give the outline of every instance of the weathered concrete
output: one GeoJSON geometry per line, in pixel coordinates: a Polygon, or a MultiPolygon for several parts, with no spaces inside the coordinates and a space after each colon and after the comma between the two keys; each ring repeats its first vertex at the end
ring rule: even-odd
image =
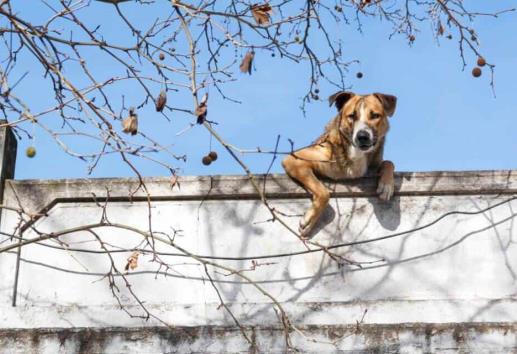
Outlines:
{"type": "MultiPolygon", "coordinates": [[[[134,178],[100,178],[96,179],[33,180],[9,181],[7,188],[11,194],[5,198],[12,201],[15,190],[26,210],[34,213],[52,208],[56,203],[84,201],[92,202],[92,196],[96,196],[101,200],[109,189],[111,201],[126,201],[131,193],[133,201],[147,200],[147,196],[142,189],[138,189],[139,181],[134,178]]],[[[401,172],[396,174],[395,187],[397,196],[470,195],[499,194],[517,194],[517,170],[499,170],[498,171],[440,172],[401,172]]],[[[171,179],[163,177],[145,178],[145,183],[152,200],[199,200],[222,199],[259,199],[259,195],[248,178],[244,176],[190,176],[178,178],[176,186],[171,187],[171,179]]],[[[265,195],[270,199],[295,198],[307,198],[308,196],[304,189],[294,183],[285,175],[259,175],[255,177],[260,186],[265,187],[265,195]]],[[[352,180],[342,183],[327,181],[327,185],[333,192],[333,197],[374,197],[377,179],[374,175],[356,180],[352,180]]]]}
{"type": "MultiPolygon", "coordinates": [[[[234,327],[206,327],[180,327],[172,329],[164,327],[126,328],[79,328],[23,330],[18,329],[0,330],[0,354],[24,354],[29,353],[48,354],[71,353],[83,354],[156,353],[223,353],[227,354],[248,352],[255,353],[285,353],[281,328],[275,327],[254,327],[245,329],[253,340],[254,347],[245,341],[239,330],[234,327]]],[[[310,338],[326,342],[315,343],[298,337],[293,344],[301,353],[352,353],[359,354],[382,353],[466,353],[514,353],[517,340],[517,328],[516,324],[498,323],[489,324],[400,324],[394,325],[308,326],[301,328],[310,338]]]]}
{"type": "MultiPolygon", "coordinates": [[[[517,171],[478,171],[471,172],[405,173],[397,175],[397,195],[391,203],[380,203],[374,196],[375,178],[366,178],[350,183],[329,184],[336,193],[313,239],[326,246],[356,242],[336,248],[335,252],[349,260],[361,263],[361,267],[349,264],[340,267],[323,252],[303,253],[307,247],[272,218],[245,176],[181,178],[179,187],[171,188],[168,178],[147,178],[146,185],[151,194],[151,209],[140,191],[129,199],[129,195],[139,183],[133,179],[115,179],[52,181],[7,181],[3,203],[10,206],[24,205],[27,211],[46,213],[35,218],[34,228],[50,232],[101,221],[103,203],[110,191],[106,217],[112,221],[147,231],[150,211],[154,231],[177,232],[173,242],[197,255],[212,257],[210,261],[240,270],[280,302],[293,322],[317,343],[293,332],[293,340],[308,352],[509,352],[517,350],[515,324],[517,309],[517,234],[514,227],[517,210],[517,171]],[[343,337],[335,348],[321,342],[333,339],[336,332],[343,337]],[[249,271],[253,259],[260,265],[249,271]],[[362,319],[361,331],[357,332],[356,323],[362,319]]],[[[114,299],[105,274],[110,270],[110,260],[103,254],[93,236],[83,231],[60,237],[69,247],[83,252],[56,249],[57,243],[51,240],[26,246],[21,251],[17,307],[11,307],[17,252],[0,255],[0,328],[6,329],[0,340],[12,352],[32,349],[38,352],[77,352],[85,336],[91,335],[89,352],[126,352],[129,345],[141,352],[246,352],[249,347],[233,326],[233,319],[218,306],[220,302],[202,267],[170,245],[158,242],[155,247],[162,259],[174,265],[167,271],[157,265],[149,254],[140,255],[138,268],[127,275],[132,288],[152,314],[171,325],[188,328],[189,333],[203,333],[202,338],[195,339],[173,332],[178,347],[167,347],[168,330],[155,328],[162,322],[129,317],[114,299]],[[6,339],[10,334],[28,338],[36,337],[28,344],[6,339]]],[[[280,332],[270,331],[279,325],[270,299],[237,275],[210,267],[210,272],[228,306],[243,325],[255,327],[259,349],[269,353],[286,349],[280,332]]],[[[284,176],[268,176],[265,190],[271,205],[293,229],[310,202],[305,192],[284,176]]],[[[132,249],[142,241],[142,236],[127,230],[95,229],[108,244],[132,249]]],[[[134,315],[143,315],[121,278],[117,277],[118,294],[124,307],[134,315]]],[[[17,214],[4,209],[1,230],[8,235],[18,226],[17,214]]],[[[130,252],[113,253],[114,264],[122,271],[130,252]]],[[[37,236],[29,227],[22,236],[28,240],[37,236]]],[[[0,236],[1,246],[8,243],[8,236],[0,236]]]]}

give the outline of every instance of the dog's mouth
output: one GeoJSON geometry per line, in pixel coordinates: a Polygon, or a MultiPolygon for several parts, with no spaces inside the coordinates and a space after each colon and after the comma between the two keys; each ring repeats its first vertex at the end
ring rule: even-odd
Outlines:
{"type": "Polygon", "coordinates": [[[361,143],[357,144],[357,146],[360,150],[364,151],[368,151],[370,149],[374,146],[373,142],[369,143],[361,143]]]}

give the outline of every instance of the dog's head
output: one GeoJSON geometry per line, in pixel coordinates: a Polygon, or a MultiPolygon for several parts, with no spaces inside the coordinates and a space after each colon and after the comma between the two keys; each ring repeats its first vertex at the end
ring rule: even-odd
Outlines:
{"type": "Polygon", "coordinates": [[[335,104],[339,114],[339,131],[356,147],[365,152],[371,151],[375,148],[377,143],[382,140],[389,128],[388,118],[394,114],[397,98],[392,95],[377,93],[362,96],[349,92],[341,91],[329,97],[329,105],[335,104]]]}

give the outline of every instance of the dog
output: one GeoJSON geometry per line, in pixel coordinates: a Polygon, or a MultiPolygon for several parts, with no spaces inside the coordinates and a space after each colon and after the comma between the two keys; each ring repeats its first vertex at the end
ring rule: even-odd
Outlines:
{"type": "Polygon", "coordinates": [[[329,202],[330,192],[317,177],[324,177],[336,180],[359,178],[365,175],[368,169],[376,169],[379,175],[377,193],[381,200],[386,201],[390,200],[394,191],[394,165],[391,161],[383,160],[383,152],[385,137],[389,128],[388,118],[394,114],[398,98],[392,95],[377,93],[366,95],[360,95],[350,92],[340,91],[329,97],[329,106],[335,105],[338,111],[337,116],[328,123],[323,133],[312,145],[293,152],[286,156],[282,162],[283,167],[288,175],[303,186],[306,190],[312,194],[312,204],[301,219],[299,225],[300,237],[307,238],[329,202]]]}

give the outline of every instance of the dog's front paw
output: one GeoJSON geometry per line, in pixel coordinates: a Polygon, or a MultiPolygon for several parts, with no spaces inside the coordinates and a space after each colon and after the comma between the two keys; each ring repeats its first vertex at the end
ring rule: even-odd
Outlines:
{"type": "Polygon", "coordinates": [[[314,212],[311,207],[300,220],[298,230],[302,238],[305,239],[309,238],[309,235],[315,224],[315,221],[314,212]]]}
{"type": "Polygon", "coordinates": [[[394,191],[394,183],[393,179],[385,180],[381,178],[378,184],[377,193],[379,197],[382,201],[389,201],[393,195],[394,191]]]}

